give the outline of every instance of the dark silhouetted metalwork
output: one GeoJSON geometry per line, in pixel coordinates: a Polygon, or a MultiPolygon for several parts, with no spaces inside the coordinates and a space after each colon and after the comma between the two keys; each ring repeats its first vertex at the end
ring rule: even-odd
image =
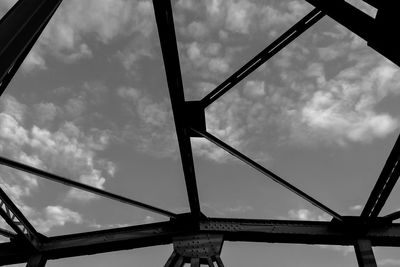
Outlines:
{"type": "Polygon", "coordinates": [[[296,194],[309,202],[332,216],[338,220],[343,221],[342,217],[337,213],[315,199],[294,186],[283,179],[269,170],[259,164],[235,149],[231,147],[214,136],[206,132],[203,132],[196,129],[191,129],[195,132],[208,140],[223,149],[229,153],[252,167],[265,175],[274,181],[278,183],[296,194]]]}
{"type": "MultiPolygon", "coordinates": [[[[190,209],[189,214],[177,214],[164,210],[68,179],[1,157],[0,164],[39,176],[49,180],[151,211],[169,217],[169,221],[158,223],[53,237],[47,237],[39,234],[0,187],[0,214],[16,233],[0,228],[0,234],[10,239],[10,242],[0,244],[0,265],[13,264],[27,262],[28,267],[43,267],[50,260],[165,244],[174,244],[174,249],[165,266],[183,266],[186,262],[194,266],[224,266],[219,255],[224,241],[312,244],[354,246],[359,266],[375,267],[376,263],[372,246],[387,246],[400,247],[400,225],[392,222],[400,218],[400,212],[394,212],[382,217],[378,216],[386,202],[399,177],[400,137],[396,142],[360,216],[342,216],[262,166],[207,132],[204,109],[307,30],[325,15],[329,16],[365,40],[368,45],[396,64],[400,66],[400,42],[393,32],[393,26],[398,24],[399,1],[363,0],[378,10],[375,19],[344,0],[306,0],[316,8],[280,37],[218,86],[200,101],[185,101],[179,58],[170,0],[153,0],[153,2],[172,108],[190,209]],[[238,158],[332,216],[332,222],[293,221],[285,220],[261,220],[208,218],[201,213],[191,145],[190,140],[191,136],[205,138],[238,158]]],[[[61,0],[19,0],[0,21],[0,94],[3,92],[26,57],[61,2],[61,0]]]]}
{"type": "Polygon", "coordinates": [[[5,158],[0,156],[0,164],[14,168],[22,171],[27,172],[46,179],[69,186],[97,195],[118,201],[127,204],[134,206],[154,212],[171,218],[175,218],[177,216],[174,213],[151,206],[119,195],[102,190],[101,189],[84,184],[53,174],[44,171],[12,160],[5,158]]]}
{"type": "Polygon", "coordinates": [[[40,237],[38,233],[21,212],[6,194],[0,187],[0,214],[4,219],[9,226],[17,233],[19,237],[23,237],[23,239],[27,241],[30,246],[31,244],[34,248],[38,249],[41,243],[40,237]]]}
{"type": "Polygon", "coordinates": [[[219,85],[212,91],[201,100],[201,103],[204,109],[232,88],[251,73],[275,55],[298,37],[322,18],[324,17],[324,13],[317,9],[314,9],[302,19],[268,46],[227,79],[219,85]]]}
{"type": "Polygon", "coordinates": [[[161,46],[169,91],[176,129],[183,170],[186,184],[190,208],[192,212],[193,216],[200,216],[201,212],[196,181],[195,171],[190,140],[189,130],[186,126],[187,117],[190,115],[186,114],[184,93],[176,38],[174,26],[172,9],[170,1],[153,1],[157,25],[161,46]]]}

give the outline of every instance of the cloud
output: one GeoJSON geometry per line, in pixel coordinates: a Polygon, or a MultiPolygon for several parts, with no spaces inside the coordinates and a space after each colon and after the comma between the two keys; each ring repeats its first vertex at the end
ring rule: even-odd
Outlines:
{"type": "Polygon", "coordinates": [[[377,262],[378,266],[398,266],[400,265],[400,261],[399,259],[395,259],[387,258],[388,259],[384,259],[380,260],[377,262]]]}
{"type": "Polygon", "coordinates": [[[341,145],[344,145],[349,142],[370,142],[376,138],[383,138],[392,133],[399,127],[399,121],[387,113],[382,112],[378,113],[375,109],[379,102],[389,95],[393,94],[395,95],[399,94],[398,85],[400,82],[400,73],[395,66],[383,59],[381,62],[371,69],[364,69],[365,62],[361,62],[355,66],[343,70],[334,78],[327,81],[322,70],[315,72],[316,85],[320,88],[312,93],[309,98],[299,109],[295,116],[297,121],[293,131],[295,134],[301,132],[301,127],[305,127],[309,134],[330,142],[335,142],[341,145]]]}
{"type": "Polygon", "coordinates": [[[308,209],[300,209],[296,210],[291,210],[288,212],[289,218],[290,219],[308,221],[329,221],[333,218],[331,216],[325,213],[318,213],[314,211],[312,211],[308,209]]]}
{"type": "Polygon", "coordinates": [[[89,58],[93,56],[91,44],[94,40],[103,44],[107,44],[118,37],[134,35],[142,35],[147,38],[155,31],[153,9],[151,1],[143,0],[92,0],[84,1],[74,0],[63,2],[46,28],[35,46],[24,62],[23,68],[28,71],[35,69],[46,69],[46,63],[45,57],[50,54],[63,61],[68,63],[72,63],[82,58],[89,58]]]}
{"type": "Polygon", "coordinates": [[[222,74],[226,74],[230,69],[230,64],[233,58],[234,52],[235,54],[235,49],[231,48],[225,48],[221,43],[213,42],[200,43],[198,42],[194,42],[184,45],[185,51],[182,60],[183,70],[187,72],[190,75],[200,76],[202,78],[211,78],[215,79],[222,74]]]}
{"type": "Polygon", "coordinates": [[[58,227],[63,226],[67,223],[79,224],[83,222],[82,216],[78,213],[67,208],[60,206],[48,206],[44,209],[42,217],[37,219],[32,220],[32,223],[37,230],[43,233],[47,233],[54,227],[58,227]]]}
{"type": "Polygon", "coordinates": [[[363,205],[355,205],[348,208],[350,209],[348,210],[353,211],[361,211],[363,209],[363,205]]]}
{"type": "Polygon", "coordinates": [[[123,126],[122,134],[122,140],[133,143],[139,151],[151,154],[157,157],[173,157],[177,156],[178,147],[173,119],[172,111],[169,102],[166,98],[156,102],[152,97],[135,88],[122,87],[117,90],[118,96],[122,98],[125,106],[125,110],[132,116],[131,121],[123,126]]]}
{"type": "MultiPolygon", "coordinates": [[[[17,101],[14,97],[6,95],[2,100],[0,116],[0,135],[1,139],[0,146],[2,154],[9,157],[35,167],[58,173],[64,173],[69,177],[76,178],[81,182],[100,188],[104,187],[105,179],[102,171],[106,171],[111,177],[115,170],[114,163],[103,159],[96,159],[96,151],[104,150],[108,146],[109,139],[104,132],[100,134],[95,131],[91,134],[87,134],[80,130],[73,122],[66,122],[60,126],[57,130],[53,131],[34,125],[28,128],[27,115],[28,107],[17,101]]],[[[30,194],[30,189],[37,187],[37,179],[30,175],[20,172],[13,173],[3,168],[3,182],[8,186],[10,191],[17,199],[30,194]],[[18,175],[26,183],[22,185],[16,181],[18,175]]],[[[35,110],[42,110],[55,112],[57,109],[53,103],[34,105],[35,110]]],[[[69,197],[75,197],[90,199],[94,197],[85,193],[75,194],[71,193],[69,197]]],[[[54,114],[50,115],[46,114],[51,117],[41,118],[46,120],[53,119],[54,114]]]]}

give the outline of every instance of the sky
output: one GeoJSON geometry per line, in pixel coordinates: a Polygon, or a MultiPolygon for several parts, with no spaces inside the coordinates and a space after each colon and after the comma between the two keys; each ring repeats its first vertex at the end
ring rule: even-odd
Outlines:
{"type": "MultiPolygon", "coordinates": [[[[56,13],[0,100],[0,155],[99,188],[178,213],[188,212],[189,208],[152,4],[151,0],[65,0],[56,13]]],[[[376,181],[400,130],[400,111],[397,105],[400,93],[400,72],[398,67],[368,47],[365,42],[326,16],[295,41],[206,109],[206,130],[276,173],[342,215],[359,215],[376,181]]],[[[176,31],[186,100],[199,100],[311,10],[311,6],[302,0],[172,0],[176,31]]],[[[331,217],[237,160],[204,139],[193,137],[192,142],[201,208],[206,216],[219,217],[329,221],[331,217]]],[[[48,236],[90,231],[169,220],[162,216],[50,182],[34,176],[2,166],[0,170],[0,184],[38,231],[48,236]]],[[[353,249],[348,247],[239,243],[225,242],[221,256],[226,266],[357,266],[353,249]]],[[[47,266],[162,266],[173,251],[170,245],[47,262],[47,266]]],[[[397,250],[392,248],[374,248],[379,266],[398,266],[400,262],[397,250]]],[[[400,195],[396,186],[381,215],[399,210],[400,195]]],[[[377,11],[360,1],[352,0],[352,4],[372,17],[377,11]]],[[[16,0],[0,0],[0,16],[4,15],[16,0]]],[[[6,229],[4,221],[0,219],[0,225],[6,229]]]]}

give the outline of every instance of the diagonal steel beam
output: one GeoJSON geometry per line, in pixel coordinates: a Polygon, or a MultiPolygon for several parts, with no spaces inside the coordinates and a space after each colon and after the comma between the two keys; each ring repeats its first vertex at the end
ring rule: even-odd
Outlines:
{"type": "Polygon", "coordinates": [[[400,173],[400,166],[399,162],[400,158],[400,136],[399,136],[384,166],[374,187],[361,214],[361,218],[377,217],[382,209],[395,185],[399,177],[400,173]]]}
{"type": "Polygon", "coordinates": [[[392,222],[398,219],[400,219],[400,211],[396,211],[396,212],[391,213],[383,217],[384,218],[388,221],[392,222]]]}
{"type": "Polygon", "coordinates": [[[233,74],[227,79],[219,85],[211,92],[204,97],[201,101],[202,108],[205,108],[215,101],[264,63],[275,55],[298,37],[322,18],[324,17],[324,13],[317,9],[314,9],[302,19],[258,54],[252,59],[233,74]]]}
{"type": "Polygon", "coordinates": [[[307,201],[322,210],[329,214],[336,219],[340,221],[344,221],[343,220],[342,216],[337,213],[304,192],[286,181],[274,173],[259,164],[243,154],[220,140],[207,132],[202,131],[198,130],[192,128],[193,131],[200,135],[208,140],[226,151],[240,160],[246,163],[274,181],[288,189],[307,201]]]}
{"type": "Polygon", "coordinates": [[[197,217],[201,214],[195,172],[191,145],[190,140],[190,132],[186,125],[186,121],[190,120],[190,116],[185,109],[185,100],[177,45],[173,19],[173,14],[170,0],[154,0],[153,3],[162,52],[168,86],[172,107],[180,153],[190,208],[193,215],[197,217]]]}
{"type": "Polygon", "coordinates": [[[343,0],[305,0],[310,4],[321,10],[327,15],[353,32],[362,38],[368,41],[371,36],[371,32],[374,28],[374,19],[365,13],[343,0]]]}
{"type": "Polygon", "coordinates": [[[63,0],[19,0],[0,21],[0,95],[1,95],[34,44],[62,1],[63,0]]]}
{"type": "Polygon", "coordinates": [[[38,233],[35,229],[29,222],[18,208],[7,195],[0,187],[0,214],[4,219],[9,226],[17,233],[17,235],[34,247],[34,248],[39,249],[41,244],[41,239],[38,233]]]}
{"type": "Polygon", "coordinates": [[[44,171],[9,159],[0,156],[0,164],[32,174],[46,179],[72,187],[104,197],[111,199],[133,206],[148,210],[171,218],[176,218],[176,214],[138,201],[134,200],[112,193],[72,180],[53,174],[44,171]]]}

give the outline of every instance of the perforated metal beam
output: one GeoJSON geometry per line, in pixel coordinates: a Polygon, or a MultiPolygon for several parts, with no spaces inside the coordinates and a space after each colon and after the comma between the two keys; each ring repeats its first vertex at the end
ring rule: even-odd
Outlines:
{"type": "MultiPolygon", "coordinates": [[[[355,219],[356,223],[322,222],[300,221],[230,219],[216,219],[200,220],[198,230],[185,226],[184,222],[175,221],[107,230],[48,238],[43,244],[41,251],[49,260],[54,259],[102,253],[172,243],[173,237],[194,234],[218,234],[223,236],[225,241],[279,243],[308,244],[335,245],[354,246],[358,240],[369,240],[372,246],[383,246],[400,247],[400,224],[386,224],[379,222],[369,225],[362,224],[355,216],[350,222],[355,219]]],[[[0,244],[0,265],[26,262],[35,252],[27,250],[22,244],[9,242],[0,244]]]]}

